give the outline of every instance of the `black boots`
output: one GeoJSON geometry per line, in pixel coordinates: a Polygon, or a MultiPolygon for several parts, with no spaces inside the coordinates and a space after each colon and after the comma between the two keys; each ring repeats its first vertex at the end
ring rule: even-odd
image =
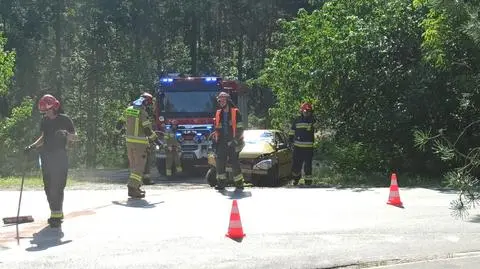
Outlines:
{"type": "Polygon", "coordinates": [[[63,221],[61,218],[49,218],[48,221],[50,227],[53,228],[60,228],[63,221]]]}
{"type": "Polygon", "coordinates": [[[217,185],[215,187],[216,190],[225,190],[226,185],[224,181],[220,180],[218,180],[217,185]]]}
{"type": "Polygon", "coordinates": [[[133,198],[144,198],[145,196],[145,191],[140,189],[138,186],[138,188],[134,188],[130,186],[126,186],[128,187],[128,196],[132,197],[133,198]]]}
{"type": "Polygon", "coordinates": [[[154,183],[154,182],[151,178],[147,177],[144,176],[142,180],[143,184],[146,185],[153,185],[154,183]]]}

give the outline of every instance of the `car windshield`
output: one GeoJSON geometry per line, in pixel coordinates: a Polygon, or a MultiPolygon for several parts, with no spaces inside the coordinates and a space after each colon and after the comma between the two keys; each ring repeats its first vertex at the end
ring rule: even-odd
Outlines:
{"type": "Polygon", "coordinates": [[[248,144],[271,143],[275,142],[274,141],[274,135],[272,132],[264,130],[246,130],[243,135],[244,137],[244,142],[248,144]]]}

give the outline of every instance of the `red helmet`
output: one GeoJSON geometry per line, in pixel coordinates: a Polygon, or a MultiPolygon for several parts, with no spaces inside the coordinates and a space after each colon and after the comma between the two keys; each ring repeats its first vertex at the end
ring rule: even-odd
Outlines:
{"type": "Polygon", "coordinates": [[[301,112],[312,111],[313,109],[311,104],[307,102],[306,102],[302,104],[300,108],[300,110],[301,112]]]}
{"type": "Polygon", "coordinates": [[[60,102],[53,96],[49,94],[47,94],[43,96],[39,99],[38,106],[39,111],[44,112],[45,112],[53,108],[54,110],[58,110],[60,107],[60,102]]]}
{"type": "Polygon", "coordinates": [[[153,102],[153,97],[150,93],[146,92],[144,92],[140,97],[144,98],[145,101],[143,102],[147,105],[151,105],[153,102]]]}

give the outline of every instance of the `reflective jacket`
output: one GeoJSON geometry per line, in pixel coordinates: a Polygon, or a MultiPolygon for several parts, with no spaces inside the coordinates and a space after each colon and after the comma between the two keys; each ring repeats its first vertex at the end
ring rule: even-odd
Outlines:
{"type": "Polygon", "coordinates": [[[152,131],[152,123],[149,119],[148,114],[146,110],[143,106],[137,106],[133,105],[126,108],[124,112],[123,119],[119,120],[124,122],[126,131],[125,130],[126,142],[129,143],[134,143],[149,144],[149,140],[152,141],[157,138],[156,133],[152,131]]]}
{"type": "Polygon", "coordinates": [[[172,150],[175,150],[180,151],[181,144],[180,143],[177,139],[176,135],[176,131],[172,130],[174,129],[168,129],[164,134],[165,145],[168,147],[172,147],[172,150]]]}
{"type": "Polygon", "coordinates": [[[294,144],[294,146],[302,148],[313,148],[314,140],[314,135],[315,131],[314,126],[314,121],[313,117],[304,118],[302,115],[294,120],[291,126],[289,133],[290,142],[294,144]]]}
{"type": "Polygon", "coordinates": [[[224,126],[225,122],[223,118],[224,113],[222,108],[216,111],[215,120],[215,137],[217,142],[224,141],[228,142],[235,140],[239,142],[243,141],[243,133],[244,127],[241,114],[238,108],[232,106],[227,113],[228,119],[226,122],[228,126],[224,126]],[[229,128],[226,130],[223,128],[229,128]],[[227,137],[224,137],[226,133],[227,137]]]}

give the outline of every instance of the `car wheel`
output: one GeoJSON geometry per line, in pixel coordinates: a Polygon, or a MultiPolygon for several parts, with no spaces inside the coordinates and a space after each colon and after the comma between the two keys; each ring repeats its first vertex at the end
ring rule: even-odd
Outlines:
{"type": "Polygon", "coordinates": [[[268,172],[266,182],[268,187],[276,187],[280,186],[279,169],[278,165],[274,165],[268,172]]]}
{"type": "Polygon", "coordinates": [[[198,175],[198,171],[194,165],[193,162],[189,161],[183,161],[181,162],[182,170],[188,174],[190,176],[194,176],[198,175]]]}
{"type": "Polygon", "coordinates": [[[205,176],[206,181],[209,185],[211,187],[215,187],[217,184],[216,173],[216,169],[213,167],[211,167],[207,172],[205,176]]]}
{"type": "Polygon", "coordinates": [[[257,187],[261,187],[260,185],[262,181],[261,180],[261,176],[253,174],[252,174],[251,178],[248,180],[253,186],[257,187]]]}
{"type": "Polygon", "coordinates": [[[160,175],[165,176],[166,174],[166,160],[164,159],[156,159],[156,166],[158,171],[160,175]]]}

